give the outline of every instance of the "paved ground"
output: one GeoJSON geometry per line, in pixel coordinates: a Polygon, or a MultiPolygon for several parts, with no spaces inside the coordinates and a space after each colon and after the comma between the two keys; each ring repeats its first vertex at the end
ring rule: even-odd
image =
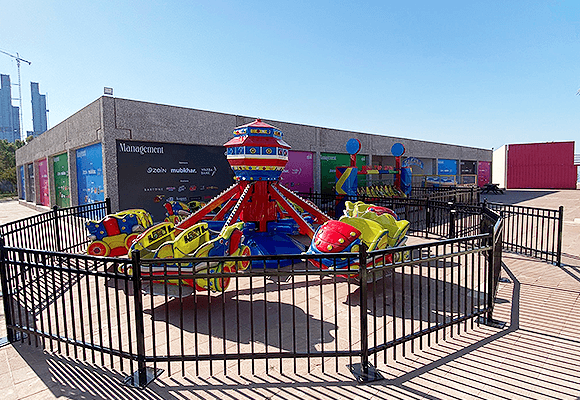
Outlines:
{"type": "MultiPolygon", "coordinates": [[[[320,373],[321,366],[315,366],[311,374],[262,375],[254,376],[245,370],[242,378],[236,375],[207,377],[183,376],[179,373],[169,376],[165,374],[143,391],[121,386],[122,374],[60,355],[47,354],[32,346],[16,344],[0,348],[0,391],[3,399],[179,399],[191,398],[208,399],[272,398],[277,399],[338,398],[385,399],[580,399],[580,317],[577,312],[580,307],[580,191],[510,191],[503,195],[484,195],[491,201],[554,209],[561,205],[565,207],[564,241],[565,265],[560,268],[541,262],[506,253],[503,260],[507,267],[503,273],[511,282],[501,283],[494,317],[507,323],[504,329],[481,326],[444,341],[435,346],[394,362],[380,370],[387,379],[371,384],[358,386],[344,365],[336,372],[320,373]]],[[[15,202],[1,202],[0,207],[0,224],[36,213],[15,202]]]]}

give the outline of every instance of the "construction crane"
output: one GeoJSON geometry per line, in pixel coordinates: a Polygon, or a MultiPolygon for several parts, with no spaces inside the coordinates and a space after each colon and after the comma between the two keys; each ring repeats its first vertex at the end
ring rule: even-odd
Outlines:
{"type": "Polygon", "coordinates": [[[2,50],[0,50],[0,54],[1,53],[5,54],[15,59],[17,64],[18,72],[18,82],[19,96],[17,100],[19,101],[19,119],[20,135],[22,140],[22,132],[23,128],[22,121],[22,99],[21,82],[21,78],[20,67],[21,61],[27,63],[31,66],[31,62],[24,59],[20,57],[18,53],[15,55],[9,53],[2,50]]]}

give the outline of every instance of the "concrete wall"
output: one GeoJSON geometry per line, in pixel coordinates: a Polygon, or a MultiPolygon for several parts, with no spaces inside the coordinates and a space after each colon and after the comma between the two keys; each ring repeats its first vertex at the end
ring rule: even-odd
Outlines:
{"type": "MultiPolygon", "coordinates": [[[[52,156],[68,151],[69,159],[69,173],[72,205],[77,205],[76,164],[76,149],[98,142],[103,144],[103,168],[105,196],[110,197],[113,209],[118,209],[118,181],[116,140],[129,140],[221,146],[232,137],[232,131],[235,127],[254,121],[254,117],[243,116],[109,97],[101,97],[20,149],[16,153],[17,167],[43,157],[49,157],[49,170],[52,175],[52,156]]],[[[491,161],[492,155],[491,150],[365,133],[347,131],[264,119],[268,123],[277,127],[283,132],[285,141],[292,146],[292,150],[313,152],[315,190],[320,190],[320,152],[346,153],[346,142],[353,137],[359,139],[362,145],[361,152],[377,159],[391,155],[391,146],[400,141],[406,148],[406,156],[435,160],[439,158],[462,160],[491,161]]],[[[55,185],[51,183],[51,193],[55,185]]],[[[54,202],[54,192],[50,197],[54,202]]]]}
{"type": "MultiPolygon", "coordinates": [[[[29,163],[40,158],[48,157],[49,178],[53,176],[52,156],[67,152],[69,159],[69,174],[71,193],[71,205],[77,205],[76,168],[76,149],[101,141],[104,133],[102,127],[102,97],[79,111],[49,130],[44,134],[37,137],[16,151],[16,162],[17,166],[29,163]]],[[[51,204],[55,204],[54,184],[51,179],[49,185],[51,204]]]]}
{"type": "Polygon", "coordinates": [[[101,122],[101,99],[99,99],[84,108],[54,127],[47,131],[49,134],[40,136],[35,138],[16,152],[16,162],[18,166],[33,160],[61,153],[68,149],[83,147],[87,144],[97,142],[102,139],[101,122]]]}

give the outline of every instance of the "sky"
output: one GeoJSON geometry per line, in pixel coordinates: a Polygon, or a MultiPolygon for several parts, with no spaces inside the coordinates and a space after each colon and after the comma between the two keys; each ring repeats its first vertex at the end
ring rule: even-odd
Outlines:
{"type": "MultiPolygon", "coordinates": [[[[20,0],[3,2],[0,11],[0,50],[19,55],[33,64],[21,64],[24,130],[32,130],[30,82],[39,82],[41,94],[47,94],[49,129],[100,97],[104,87],[112,87],[116,97],[309,125],[492,149],[506,144],[580,140],[580,96],[575,95],[580,87],[580,1],[504,1],[302,1],[240,1],[74,0],[20,0]]],[[[16,62],[10,57],[0,53],[0,73],[11,75],[13,85],[18,82],[16,62]]]]}

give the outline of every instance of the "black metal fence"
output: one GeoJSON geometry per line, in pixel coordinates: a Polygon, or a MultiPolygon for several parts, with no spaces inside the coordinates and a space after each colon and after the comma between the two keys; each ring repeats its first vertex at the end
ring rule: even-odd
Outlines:
{"type": "Polygon", "coordinates": [[[101,202],[66,208],[59,208],[55,206],[51,211],[8,223],[0,226],[0,236],[4,238],[5,245],[25,249],[37,249],[51,251],[75,253],[84,253],[89,242],[85,222],[89,220],[99,220],[111,213],[110,199],[101,202]]]}
{"type": "MultiPolygon", "coordinates": [[[[77,358],[104,363],[107,356],[112,362],[116,359],[132,359],[135,322],[129,295],[131,278],[118,272],[120,266],[125,266],[131,260],[112,259],[3,246],[4,239],[0,238],[2,277],[2,291],[4,295],[4,314],[7,326],[8,342],[18,340],[77,358]]],[[[123,372],[124,363],[112,364],[123,372]]]]}
{"type": "MultiPolygon", "coordinates": [[[[156,372],[161,362],[170,373],[176,363],[185,374],[187,364],[192,364],[190,373],[212,376],[216,367],[226,371],[237,366],[237,371],[267,371],[276,364],[279,369],[310,370],[313,361],[324,369],[329,359],[338,371],[339,359],[347,359],[359,380],[364,381],[372,377],[369,357],[374,357],[374,363],[393,358],[442,339],[474,324],[474,317],[491,313],[493,305],[489,282],[493,282],[487,254],[492,248],[489,234],[408,247],[404,249],[346,255],[349,259],[367,261],[369,267],[350,271],[313,269],[298,256],[285,256],[293,261],[290,266],[274,268],[254,268],[242,274],[187,271],[185,267],[176,275],[168,274],[169,259],[154,266],[163,271],[160,275],[139,277],[139,271],[151,267],[151,261],[108,259],[6,247],[2,249],[7,293],[12,294],[5,313],[8,330],[25,334],[20,340],[54,351],[93,362],[106,363],[119,371],[138,372],[133,379],[141,386],[146,383],[148,362],[156,372]],[[229,289],[222,295],[195,291],[185,286],[173,286],[168,283],[188,279],[231,280],[229,289]],[[360,273],[360,282],[371,281],[373,285],[359,284],[343,275],[360,273]],[[397,252],[408,252],[410,258],[394,262],[397,252]],[[391,262],[377,262],[391,256],[391,262]]],[[[224,260],[208,259],[184,260],[180,263],[192,261],[206,265],[224,260]]],[[[227,259],[233,262],[249,259],[227,259]]]]}
{"type": "Polygon", "coordinates": [[[318,256],[299,255],[274,257],[181,259],[177,265],[175,260],[140,260],[137,253],[130,259],[107,258],[73,254],[86,246],[84,218],[99,219],[110,210],[108,203],[57,210],[0,227],[0,268],[8,341],[18,340],[78,358],[109,365],[116,370],[130,372],[128,383],[143,386],[164,367],[171,373],[177,368],[184,373],[211,375],[216,367],[225,372],[268,371],[272,366],[282,370],[311,370],[312,365],[338,369],[341,360],[348,360],[351,370],[361,382],[379,378],[371,363],[385,363],[475,324],[479,315],[492,319],[493,303],[501,262],[501,219],[492,211],[479,207],[412,199],[390,199],[389,205],[414,226],[413,233],[426,239],[418,245],[367,253],[363,245],[358,253],[324,256],[336,262],[347,260],[347,269],[321,269],[311,266],[318,256]],[[204,281],[229,286],[224,293],[201,292],[177,283],[204,281]],[[254,267],[243,272],[225,272],[216,266],[234,266],[252,260],[254,267]],[[153,277],[147,274],[153,268],[160,273],[153,277]],[[272,260],[278,267],[270,268],[272,260]],[[255,267],[263,262],[264,268],[255,267]]]}
{"type": "MultiPolygon", "coordinates": [[[[555,210],[486,202],[487,207],[499,213],[505,221],[505,228],[503,232],[503,250],[517,253],[540,259],[557,265],[561,265],[562,249],[563,207],[555,210]]],[[[410,230],[414,235],[427,238],[440,237],[447,238],[459,237],[474,234],[480,232],[478,226],[482,208],[482,204],[472,204],[468,202],[440,201],[427,198],[366,198],[358,196],[350,201],[360,200],[391,208],[396,211],[401,218],[409,220],[411,224],[410,230]]],[[[325,212],[338,218],[338,206],[342,197],[335,195],[312,193],[303,193],[302,196],[309,199],[325,212]]],[[[456,198],[457,190],[461,189],[468,198],[469,188],[458,188],[454,189],[438,188],[437,193],[449,192],[449,198],[456,198]]],[[[416,188],[418,192],[433,188],[416,188]]]]}
{"type": "MultiPolygon", "coordinates": [[[[427,198],[397,198],[393,197],[369,198],[358,196],[350,201],[362,201],[389,208],[396,212],[399,218],[410,221],[410,230],[415,236],[426,237],[451,238],[470,235],[479,233],[479,225],[483,206],[460,203],[431,200],[427,198]]],[[[316,193],[300,193],[302,197],[309,200],[325,213],[336,218],[340,218],[340,203],[344,201],[342,196],[316,193]]]]}
{"type": "Polygon", "coordinates": [[[561,266],[562,248],[563,209],[561,205],[558,210],[546,209],[496,203],[486,203],[489,208],[499,213],[504,221],[503,250],[521,254],[540,259],[561,266]]]}

